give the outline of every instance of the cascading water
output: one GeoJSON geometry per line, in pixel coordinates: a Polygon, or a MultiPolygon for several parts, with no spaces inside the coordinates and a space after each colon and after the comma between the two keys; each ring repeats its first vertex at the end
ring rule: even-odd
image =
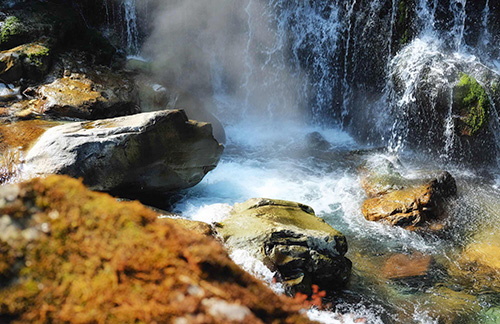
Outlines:
{"type": "MultiPolygon", "coordinates": [[[[146,53],[160,64],[158,70],[165,81],[199,97],[224,124],[227,135],[226,151],[218,167],[208,175],[201,184],[187,191],[175,208],[186,217],[209,222],[223,219],[233,204],[254,197],[264,197],[297,201],[312,206],[317,214],[346,235],[354,268],[350,289],[337,298],[335,311],[352,314],[342,320],[367,318],[369,323],[433,323],[455,320],[472,323],[489,320],[488,312],[498,306],[499,292],[485,292],[466,285],[442,269],[453,263],[459,250],[473,240],[483,221],[493,228],[500,217],[494,203],[499,197],[498,185],[485,183],[471,171],[446,166],[458,181],[460,192],[450,209],[451,237],[425,236],[365,220],[360,211],[365,196],[359,183],[356,168],[360,158],[356,150],[370,148],[353,139],[362,139],[370,144],[387,145],[408,166],[398,171],[411,177],[415,170],[444,167],[438,157],[455,163],[458,154],[469,149],[461,142],[458,130],[463,119],[454,102],[457,85],[464,73],[484,86],[491,101],[487,126],[489,142],[482,148],[499,149],[500,128],[493,84],[498,78],[492,53],[477,54],[482,50],[470,40],[468,1],[419,0],[411,1],[381,0],[318,1],[248,0],[243,2],[215,0],[208,2],[193,0],[165,1],[156,19],[157,26],[146,47],[146,53]],[[415,281],[392,281],[379,276],[387,256],[399,253],[421,253],[431,257],[436,265],[427,276],[415,281]],[[422,152],[437,153],[437,161],[426,155],[421,158],[404,150],[413,147],[422,152]],[[319,149],[310,134],[318,132],[329,147],[319,149]],[[342,127],[352,133],[352,137],[342,127]]],[[[477,44],[490,44],[495,37],[488,23],[493,19],[489,0],[480,11],[481,29],[477,44]]],[[[269,273],[242,252],[234,257],[248,269],[269,278],[269,273]]],[[[329,323],[341,322],[334,312],[310,315],[329,323]]],[[[366,153],[363,158],[376,158],[380,153],[366,153]]]]}
{"type": "Polygon", "coordinates": [[[136,0],[124,0],[123,4],[125,24],[126,28],[126,39],[127,49],[129,53],[133,55],[138,54],[140,46],[139,41],[138,20],[137,11],[136,0]]]}

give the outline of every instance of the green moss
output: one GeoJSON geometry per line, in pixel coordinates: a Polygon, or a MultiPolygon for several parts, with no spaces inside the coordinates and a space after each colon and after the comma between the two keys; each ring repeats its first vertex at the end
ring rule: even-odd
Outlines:
{"type": "Polygon", "coordinates": [[[461,117],[459,122],[458,129],[461,135],[474,136],[487,124],[490,106],[490,100],[484,88],[472,77],[464,73],[462,73],[459,81],[454,89],[454,107],[461,117]]]}
{"type": "Polygon", "coordinates": [[[49,48],[46,47],[42,45],[31,46],[30,50],[26,51],[26,54],[28,58],[32,64],[38,67],[42,67],[44,64],[43,59],[49,56],[50,52],[49,48]]]}
{"type": "Polygon", "coordinates": [[[2,27],[0,29],[0,43],[5,43],[9,42],[12,38],[13,37],[23,33],[24,30],[23,25],[20,20],[20,19],[14,16],[8,16],[3,23],[2,27]]]}

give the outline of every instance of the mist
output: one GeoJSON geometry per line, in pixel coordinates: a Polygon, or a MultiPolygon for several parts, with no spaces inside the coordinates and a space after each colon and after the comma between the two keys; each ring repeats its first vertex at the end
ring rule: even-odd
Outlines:
{"type": "Polygon", "coordinates": [[[268,1],[252,0],[243,1],[229,0],[157,0],[154,5],[151,36],[147,39],[143,48],[143,54],[154,61],[154,74],[169,90],[178,94],[177,107],[185,109],[192,118],[200,117],[200,109],[208,111],[214,115],[226,125],[245,120],[253,122],[298,121],[304,120],[306,108],[304,100],[308,82],[299,69],[290,66],[287,51],[289,47],[287,37],[277,31],[274,9],[268,1]]]}

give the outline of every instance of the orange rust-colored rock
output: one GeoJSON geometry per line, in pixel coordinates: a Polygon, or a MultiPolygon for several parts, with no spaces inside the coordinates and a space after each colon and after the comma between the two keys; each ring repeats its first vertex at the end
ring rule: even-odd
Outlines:
{"type": "Polygon", "coordinates": [[[0,288],[0,322],[8,320],[14,323],[60,323],[64,322],[83,323],[172,323],[177,320],[184,323],[226,323],[233,322],[256,323],[305,323],[310,322],[296,311],[300,308],[286,297],[276,295],[268,288],[234,264],[220,244],[213,239],[188,230],[169,219],[158,219],[156,213],[137,202],[118,202],[109,195],[89,191],[77,180],[62,176],[50,176],[44,179],[35,179],[25,183],[0,187],[0,288]]]}
{"type": "Polygon", "coordinates": [[[409,255],[403,254],[397,254],[393,255],[387,259],[383,267],[382,272],[384,277],[390,279],[396,279],[414,277],[418,277],[427,275],[429,269],[432,263],[432,257],[429,255],[425,255],[421,253],[417,252],[409,255]]]}
{"type": "Polygon", "coordinates": [[[440,228],[440,225],[430,224],[437,221],[444,215],[443,200],[456,194],[456,186],[455,181],[451,175],[447,172],[441,172],[443,173],[423,184],[408,185],[404,188],[383,193],[378,196],[365,200],[362,206],[362,212],[366,219],[372,221],[382,221],[397,226],[401,226],[410,229],[427,224],[429,229],[440,228]]]}
{"type": "Polygon", "coordinates": [[[6,121],[0,123],[0,183],[3,183],[12,179],[18,175],[19,171],[19,166],[23,157],[24,152],[46,131],[44,130],[61,123],[39,120],[28,120],[30,121],[4,122],[6,121]]]}

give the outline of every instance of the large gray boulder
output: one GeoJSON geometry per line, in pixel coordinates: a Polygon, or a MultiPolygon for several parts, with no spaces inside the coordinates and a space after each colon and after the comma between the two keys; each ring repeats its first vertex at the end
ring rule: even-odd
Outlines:
{"type": "Polygon", "coordinates": [[[52,174],[65,174],[76,178],[82,177],[86,185],[95,190],[123,193],[162,193],[194,186],[211,170],[215,168],[220,158],[223,148],[213,137],[211,125],[189,120],[183,110],[168,110],[87,122],[76,122],[54,127],[45,132],[27,153],[22,170],[22,177],[27,178],[52,174]]]}
{"type": "Polygon", "coordinates": [[[294,202],[259,198],[255,198],[240,204],[235,205],[229,217],[224,220],[216,229],[218,235],[230,250],[245,250],[258,260],[264,263],[269,269],[278,273],[282,282],[289,293],[302,292],[310,294],[312,285],[316,284],[323,290],[330,290],[344,286],[350,276],[351,262],[344,256],[347,251],[347,244],[344,235],[333,228],[323,220],[315,215],[311,207],[294,202]]]}

